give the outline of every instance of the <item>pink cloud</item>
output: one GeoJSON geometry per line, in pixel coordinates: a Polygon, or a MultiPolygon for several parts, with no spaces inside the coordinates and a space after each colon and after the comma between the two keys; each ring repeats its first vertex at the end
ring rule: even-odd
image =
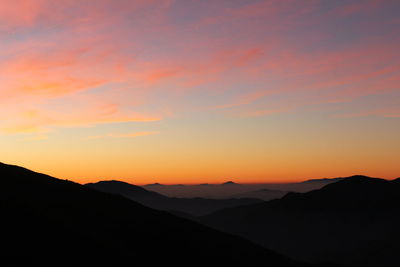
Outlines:
{"type": "Polygon", "coordinates": [[[158,115],[147,115],[136,112],[124,112],[120,110],[119,106],[112,104],[108,104],[104,105],[94,105],[77,109],[69,109],[68,112],[42,109],[40,110],[28,110],[24,112],[15,112],[14,114],[10,114],[13,119],[4,119],[2,125],[0,128],[3,132],[11,134],[14,133],[42,133],[49,132],[52,127],[86,127],[101,124],[128,122],[149,122],[161,120],[163,118],[158,115]]]}
{"type": "MultiPolygon", "coordinates": [[[[48,27],[75,27],[79,28],[88,26],[91,27],[95,24],[103,24],[116,21],[123,15],[129,14],[147,7],[157,2],[156,1],[148,0],[137,0],[133,1],[125,0],[114,1],[110,0],[98,0],[95,2],[88,0],[83,0],[78,2],[69,0],[58,0],[56,4],[50,0],[16,0],[12,2],[5,0],[0,0],[0,20],[4,28],[9,29],[30,28],[38,25],[48,27]],[[119,12],[110,12],[114,10],[119,12]]],[[[164,6],[170,1],[158,1],[157,5],[164,6]]]]}
{"type": "MultiPolygon", "coordinates": [[[[317,45],[318,49],[312,47],[320,40],[334,40],[331,34],[311,27],[336,19],[332,13],[350,16],[358,12],[374,12],[375,7],[385,5],[380,1],[369,1],[364,4],[341,4],[336,8],[321,13],[318,9],[321,5],[318,1],[263,1],[226,8],[227,2],[213,3],[216,10],[212,15],[199,16],[193,23],[174,23],[173,1],[136,1],[120,0],[78,1],[60,0],[56,5],[51,0],[20,0],[10,1],[0,0],[0,27],[4,41],[0,46],[1,97],[0,101],[2,112],[11,115],[0,123],[0,128],[7,132],[40,132],[59,127],[93,125],[103,123],[153,121],[182,112],[189,104],[183,103],[185,99],[201,93],[207,100],[194,107],[203,110],[211,107],[217,112],[231,112],[223,109],[229,109],[236,114],[259,116],[309,105],[339,101],[350,101],[368,95],[398,90],[398,73],[400,69],[398,52],[399,38],[392,38],[389,43],[385,37],[349,40],[347,45],[336,46],[332,44],[317,45]],[[270,95],[283,97],[271,106],[268,100],[270,95]],[[297,33],[299,42],[294,42],[290,37],[297,33]]],[[[180,1],[177,5],[189,5],[180,1]]]]}

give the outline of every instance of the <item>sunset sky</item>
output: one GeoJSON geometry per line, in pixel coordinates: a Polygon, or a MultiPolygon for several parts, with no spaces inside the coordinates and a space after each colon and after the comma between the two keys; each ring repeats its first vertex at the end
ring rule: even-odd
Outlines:
{"type": "Polygon", "coordinates": [[[0,162],[20,165],[61,178],[82,182],[96,181],[102,179],[117,179],[139,184],[154,183],[217,183],[229,180],[243,183],[296,181],[305,179],[363,174],[383,178],[400,177],[400,1],[396,0],[161,0],[0,0],[0,162]]]}

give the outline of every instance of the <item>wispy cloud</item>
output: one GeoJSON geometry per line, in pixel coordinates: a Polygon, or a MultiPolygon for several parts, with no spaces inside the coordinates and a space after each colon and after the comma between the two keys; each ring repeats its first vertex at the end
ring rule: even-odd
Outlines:
{"type": "Polygon", "coordinates": [[[324,6],[320,1],[260,1],[236,4],[229,1],[203,1],[196,3],[181,1],[115,1],[107,0],[83,2],[60,0],[56,6],[51,0],[0,0],[0,60],[0,103],[2,113],[10,115],[0,121],[0,130],[7,133],[36,132],[64,127],[87,126],[120,122],[151,122],[186,112],[188,108],[202,110],[211,108],[215,112],[230,112],[239,116],[254,115],[261,116],[287,109],[288,103],[293,109],[309,105],[339,101],[352,101],[364,96],[398,90],[400,65],[398,29],[392,25],[394,18],[382,19],[386,11],[397,5],[395,1],[337,2],[324,6]],[[367,11],[371,20],[356,19],[367,11]],[[182,8],[194,16],[182,18],[182,8]],[[272,106],[268,101],[272,94],[276,99],[272,106]],[[188,98],[198,98],[191,105],[186,102],[188,98]],[[338,33],[335,25],[342,25],[344,30],[338,33]],[[350,21],[343,21],[343,16],[355,18],[350,21]],[[29,116],[23,112],[36,111],[29,116]],[[167,115],[161,110],[169,110],[167,115]]]}

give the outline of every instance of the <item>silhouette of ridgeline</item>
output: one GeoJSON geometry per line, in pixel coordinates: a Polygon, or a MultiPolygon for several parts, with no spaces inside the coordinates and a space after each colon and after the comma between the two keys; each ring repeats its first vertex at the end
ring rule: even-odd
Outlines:
{"type": "Polygon", "coordinates": [[[242,198],[220,199],[192,198],[177,198],[167,197],[161,194],[147,190],[141,187],[124,182],[112,180],[114,181],[102,181],[95,183],[85,184],[89,187],[104,192],[119,194],[138,202],[146,206],[156,209],[170,211],[175,211],[195,216],[204,215],[225,208],[251,204],[262,202],[261,200],[252,198],[242,198]]]}
{"type": "Polygon", "coordinates": [[[352,266],[372,266],[376,267],[391,266],[397,266],[400,247],[399,239],[400,235],[400,179],[390,181],[382,179],[356,175],[327,185],[320,189],[304,193],[289,193],[283,198],[262,203],[223,210],[201,218],[202,222],[225,231],[240,235],[274,250],[299,260],[315,262],[324,262],[329,261],[352,266]]]}
{"type": "Polygon", "coordinates": [[[2,219],[1,224],[1,241],[6,246],[2,249],[1,266],[103,266],[235,266],[308,266],[293,261],[245,240],[166,213],[148,208],[121,196],[100,192],[75,183],[54,178],[15,166],[0,164],[0,198],[2,219]]]}
{"type": "Polygon", "coordinates": [[[286,193],[291,191],[298,192],[305,192],[321,188],[325,185],[335,182],[344,178],[324,178],[322,179],[315,179],[302,182],[274,184],[267,184],[263,183],[257,184],[241,184],[229,181],[219,184],[210,184],[206,183],[194,185],[164,185],[157,183],[142,186],[142,187],[151,191],[156,192],[169,197],[188,198],[203,197],[201,198],[214,199],[243,198],[243,197],[250,198],[259,198],[263,200],[269,200],[282,197],[286,193]]]}

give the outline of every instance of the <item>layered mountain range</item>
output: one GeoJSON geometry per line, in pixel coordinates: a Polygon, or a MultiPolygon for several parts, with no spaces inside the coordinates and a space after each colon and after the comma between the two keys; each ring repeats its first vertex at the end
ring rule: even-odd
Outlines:
{"type": "Polygon", "coordinates": [[[196,216],[203,215],[225,208],[258,203],[262,202],[261,200],[253,198],[242,198],[216,199],[211,199],[196,197],[198,198],[182,198],[168,197],[156,192],[150,191],[138,186],[119,181],[99,181],[101,182],[85,184],[89,187],[104,192],[123,195],[124,196],[151,208],[173,212],[181,212],[196,216]]]}
{"type": "Polygon", "coordinates": [[[351,266],[397,266],[400,232],[399,228],[400,220],[400,179],[390,181],[382,179],[357,175],[343,179],[325,186],[319,189],[304,193],[289,193],[282,198],[261,203],[222,210],[200,218],[201,222],[219,229],[245,237],[264,246],[299,260],[314,262],[324,262],[328,261],[351,266]]]}
{"type": "Polygon", "coordinates": [[[171,266],[278,266],[285,267],[310,266],[290,259],[239,237],[221,232],[188,220],[160,211],[149,208],[122,196],[101,192],[73,182],[58,179],[15,166],[0,164],[0,209],[2,216],[0,232],[4,246],[0,261],[2,266],[141,266],[156,266],[160,265],[171,266]]]}

